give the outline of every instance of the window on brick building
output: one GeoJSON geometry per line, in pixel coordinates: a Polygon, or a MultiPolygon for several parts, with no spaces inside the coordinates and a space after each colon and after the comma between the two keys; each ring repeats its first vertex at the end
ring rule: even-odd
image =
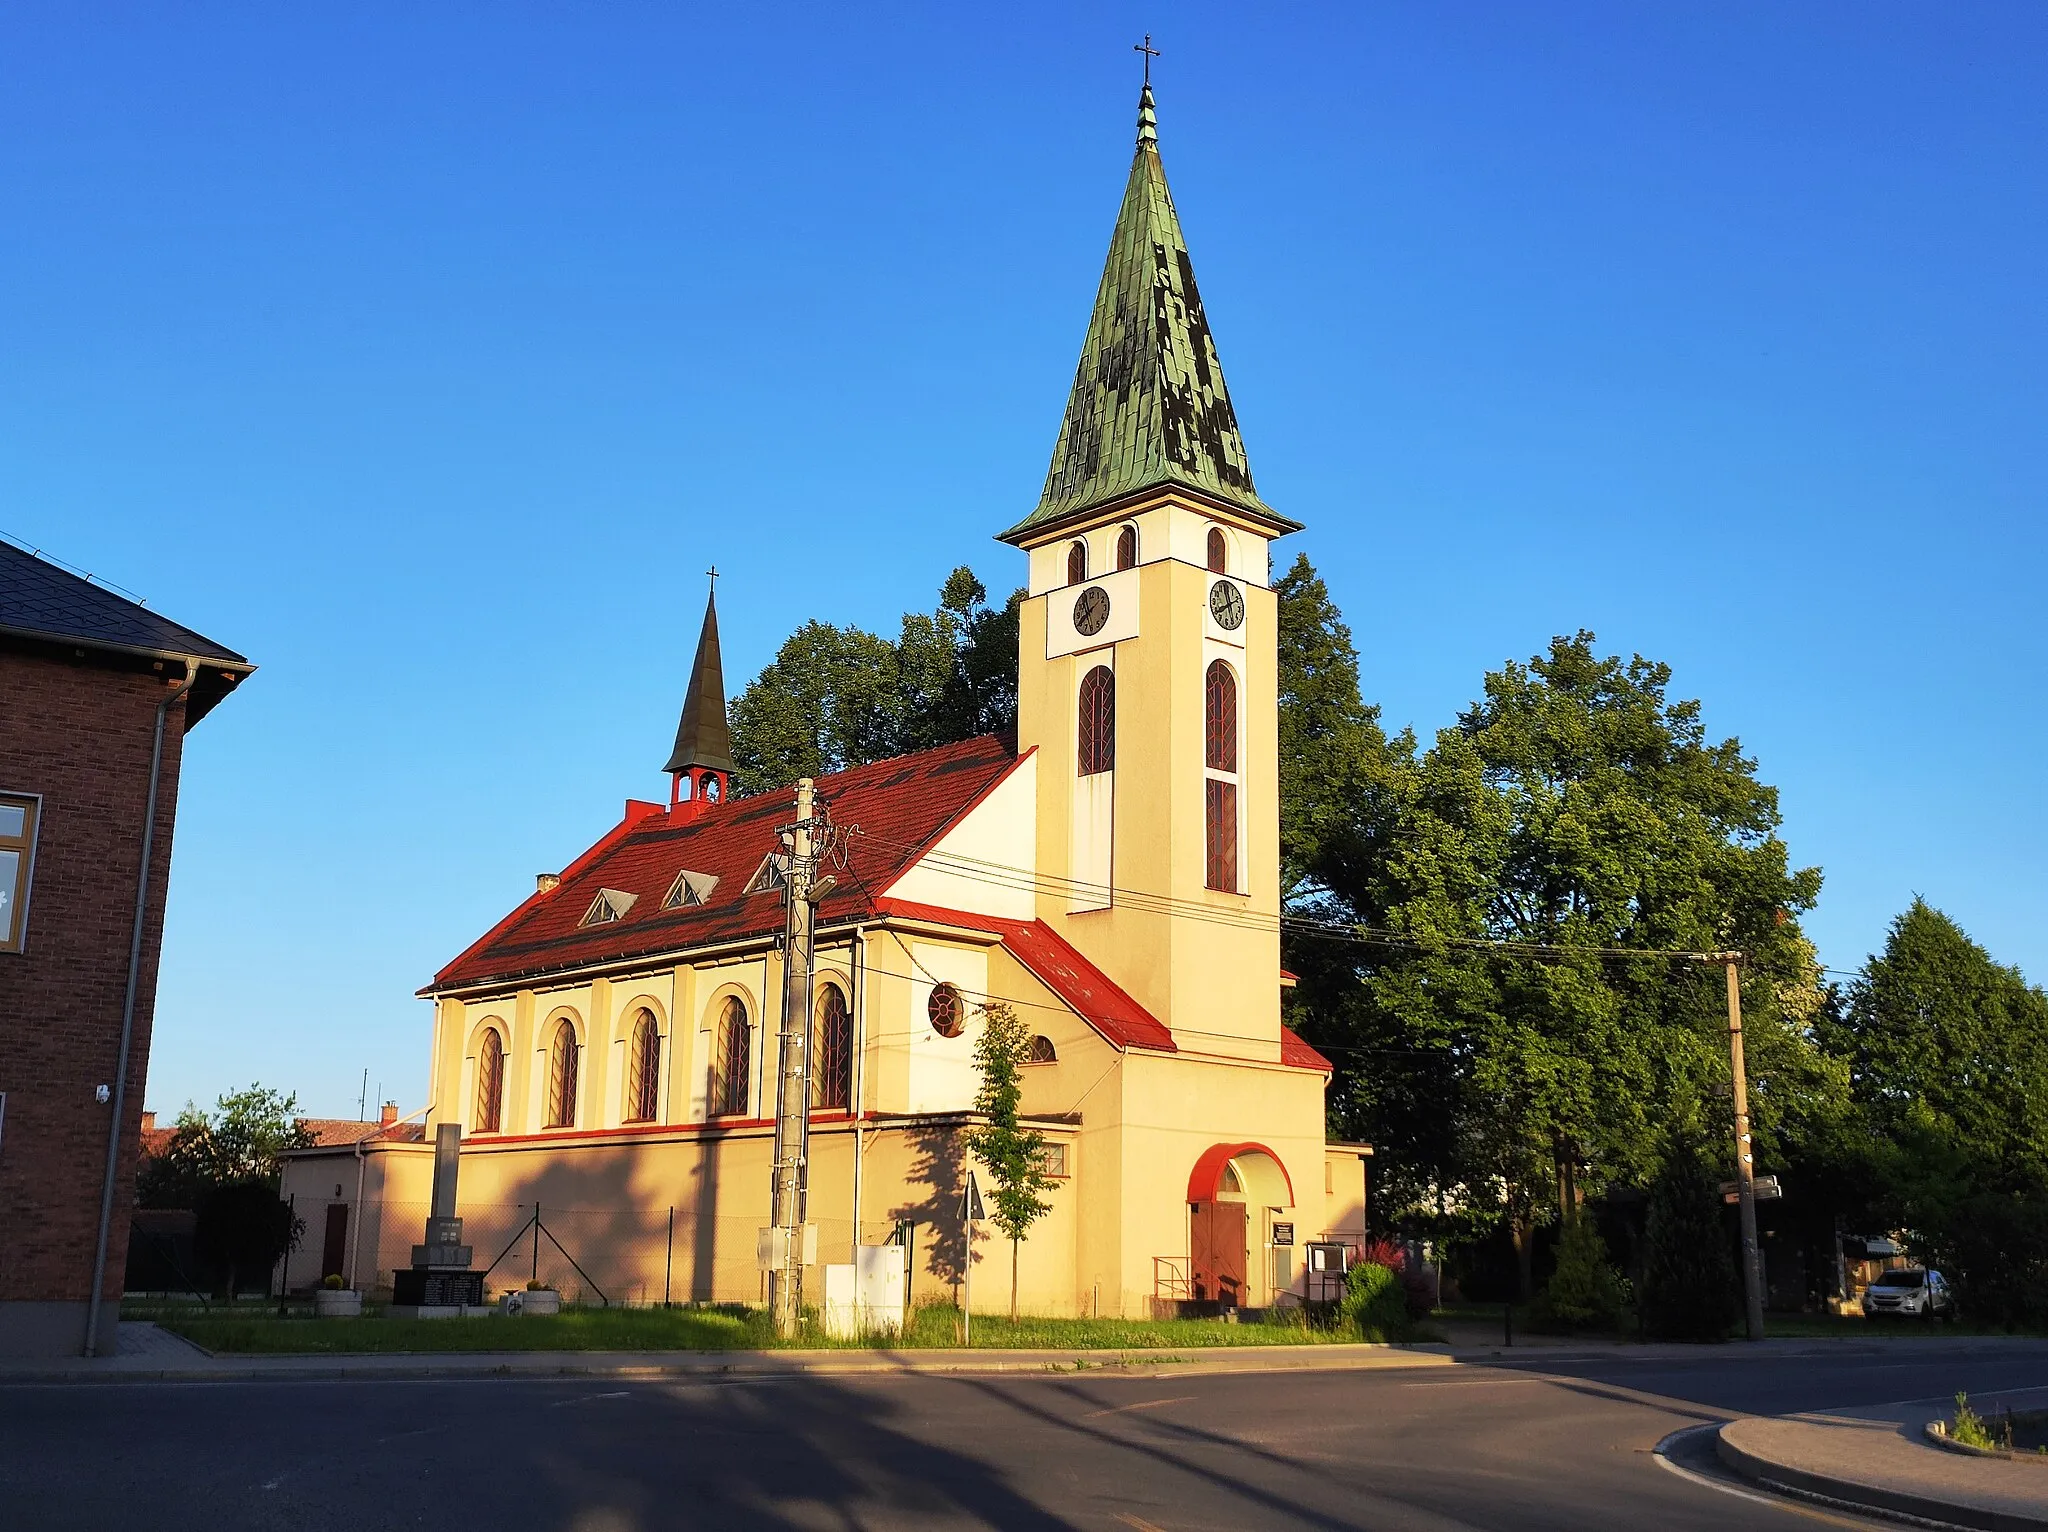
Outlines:
{"type": "Polygon", "coordinates": [[[0,794],[0,953],[23,951],[40,800],[31,796],[0,794]]]}

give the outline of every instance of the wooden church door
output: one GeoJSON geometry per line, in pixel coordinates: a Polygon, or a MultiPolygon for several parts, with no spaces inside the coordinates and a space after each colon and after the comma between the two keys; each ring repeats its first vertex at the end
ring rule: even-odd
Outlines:
{"type": "Polygon", "coordinates": [[[1247,1209],[1244,1203],[1205,1202],[1190,1204],[1190,1293],[1193,1300],[1229,1307],[1242,1307],[1246,1288],[1247,1256],[1247,1209]]]}

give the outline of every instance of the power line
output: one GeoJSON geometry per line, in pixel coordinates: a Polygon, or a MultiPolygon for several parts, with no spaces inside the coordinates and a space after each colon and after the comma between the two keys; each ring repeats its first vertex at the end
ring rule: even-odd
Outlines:
{"type": "Polygon", "coordinates": [[[1729,954],[1717,951],[1576,946],[1501,938],[1441,936],[1425,939],[1410,934],[1356,924],[1316,920],[1306,916],[1231,911],[1173,896],[1109,884],[1095,883],[907,844],[857,829],[857,833],[885,848],[910,854],[938,872],[1003,889],[1060,896],[1079,891],[1095,894],[1107,892],[1122,908],[1250,930],[1283,932],[1305,937],[1428,952],[1439,947],[1453,947],[1535,959],[1655,959],[1700,962],[1725,961],[1729,954]]]}

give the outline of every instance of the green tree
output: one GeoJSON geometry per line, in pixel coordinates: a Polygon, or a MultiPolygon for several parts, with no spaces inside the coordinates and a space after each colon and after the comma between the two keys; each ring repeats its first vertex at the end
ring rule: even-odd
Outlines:
{"type": "Polygon", "coordinates": [[[188,1102],[178,1118],[167,1150],[144,1165],[137,1200],[146,1207],[197,1209],[204,1193],[213,1188],[255,1180],[276,1187],[280,1179],[280,1154],[285,1150],[312,1146],[314,1138],[299,1119],[300,1105],[295,1095],[256,1085],[218,1097],[211,1113],[188,1102]]]}
{"type": "Polygon", "coordinates": [[[785,786],[796,780],[985,734],[1015,731],[1018,591],[1001,608],[990,608],[983,584],[964,566],[947,576],[934,612],[905,614],[895,641],[855,628],[808,621],[786,640],[769,666],[751,681],[731,707],[736,792],[745,795],[785,786]]]}
{"type": "Polygon", "coordinates": [[[1822,1034],[1847,1060],[1852,1092],[1866,1116],[1881,1170],[1884,1212],[1911,1232],[1919,1254],[1956,1276],[1963,1302],[1980,1318],[2012,1323],[2048,1321],[2048,997],[2014,968],[1998,963],[1944,914],[1918,899],[1892,923],[1883,952],[1869,960],[1838,1013],[1823,1020],[1822,1034]]]}
{"type": "Polygon", "coordinates": [[[1626,1303],[1626,1291],[1618,1274],[1609,1263],[1607,1249],[1591,1217],[1582,1208],[1567,1215],[1562,1222],[1551,1278],[1536,1301],[1534,1319],[1569,1333],[1591,1327],[1610,1327],[1620,1323],[1626,1303]]]}
{"type": "Polygon", "coordinates": [[[1644,1268],[1638,1295],[1645,1333],[1656,1340],[1715,1341],[1726,1339],[1737,1314],[1736,1277],[1715,1183],[1690,1129],[1680,1129],[1666,1139],[1664,1160],[1652,1184],[1646,1223],[1644,1268]]]}
{"type": "MultiPolygon", "coordinates": [[[[1777,799],[1735,740],[1709,741],[1697,702],[1670,700],[1668,666],[1600,655],[1584,631],[1485,677],[1484,695],[1425,750],[1405,760],[1397,744],[1374,757],[1369,789],[1350,794],[1366,823],[1319,832],[1317,843],[1366,847],[1353,861],[1327,860],[1319,903],[1396,939],[1355,945],[1345,974],[1322,976],[1322,1031],[1347,1074],[1341,1096],[1357,1115],[1348,1128],[1382,1147],[1382,1181],[1412,1154],[1409,1179],[1506,1212],[1527,1296],[1534,1225],[1608,1183],[1640,1183],[1656,1170],[1659,1123],[1725,1108],[1725,1016],[1718,975],[1657,958],[1611,958],[1606,949],[1744,950],[1745,1015],[1761,1076],[1827,1081],[1810,1033],[1820,1000],[1817,966],[1795,918],[1818,896],[1819,871],[1793,869],[1778,831],[1777,799]]],[[[1792,1093],[1757,1092],[1759,1146],[1770,1152],[1788,1127],[1792,1093]]]]}
{"type": "Polygon", "coordinates": [[[189,1102],[180,1115],[165,1153],[145,1163],[139,1180],[138,1200],[143,1206],[192,1209],[195,1213],[195,1254],[214,1278],[219,1295],[232,1299],[243,1277],[267,1270],[304,1235],[304,1225],[277,1194],[281,1178],[280,1155],[286,1150],[311,1146],[315,1139],[299,1118],[297,1097],[254,1084],[244,1090],[220,1096],[209,1114],[189,1102]]]}
{"type": "Polygon", "coordinates": [[[974,1107],[982,1121],[965,1135],[968,1149],[987,1169],[995,1186],[990,1199],[993,1222],[1012,1242],[1011,1319],[1017,1318],[1019,1248],[1029,1229],[1052,1206],[1042,1195],[1056,1184],[1044,1171],[1044,1135],[1021,1126],[1021,1066],[1029,1059],[1030,1035],[1012,1007],[1005,1002],[991,1001],[981,1007],[982,1029],[973,1051],[980,1078],[974,1107]]]}

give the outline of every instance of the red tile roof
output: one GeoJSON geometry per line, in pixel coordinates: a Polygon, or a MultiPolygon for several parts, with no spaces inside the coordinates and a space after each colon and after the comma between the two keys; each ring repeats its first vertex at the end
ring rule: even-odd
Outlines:
{"type": "Polygon", "coordinates": [[[1293,1030],[1283,1024],[1281,1030],[1281,1062],[1296,1067],[1317,1069],[1327,1074],[1334,1073],[1334,1067],[1330,1060],[1293,1030]]]}
{"type": "Polygon", "coordinates": [[[1119,1047],[1140,1047],[1165,1051],[1178,1051],[1170,1030],[1043,921],[1021,922],[886,898],[880,901],[878,912],[1000,935],[1004,948],[1108,1040],[1119,1047]]]}
{"type": "MultiPolygon", "coordinates": [[[[556,889],[532,896],[439,972],[422,995],[768,935],[782,927],[781,900],[773,894],[744,892],[765,858],[778,849],[777,830],[794,816],[791,795],[781,791],[710,806],[695,814],[632,803],[623,821],[564,871],[556,889]],[[678,873],[685,870],[718,878],[710,898],[702,905],[667,910],[662,905],[678,873]],[[580,923],[601,888],[638,896],[624,919],[585,928],[580,923]]],[[[872,917],[875,891],[884,887],[1013,769],[1019,759],[1000,739],[979,738],[822,777],[816,786],[836,825],[866,832],[847,837],[845,866],[831,868],[839,883],[818,906],[820,927],[872,917]]]]}

